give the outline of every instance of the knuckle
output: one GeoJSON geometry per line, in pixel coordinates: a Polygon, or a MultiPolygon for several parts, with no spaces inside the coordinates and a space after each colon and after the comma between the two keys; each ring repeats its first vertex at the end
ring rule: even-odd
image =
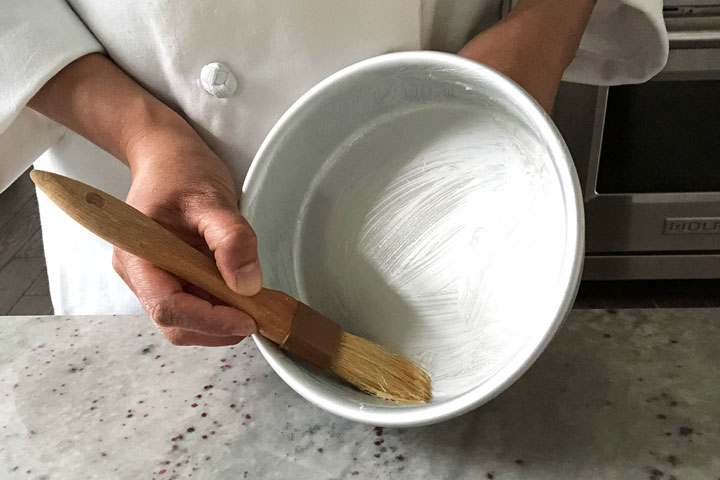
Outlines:
{"type": "Polygon", "coordinates": [[[162,300],[160,301],[150,301],[146,306],[146,310],[154,323],[160,327],[171,327],[176,326],[176,321],[177,317],[174,309],[170,303],[166,300],[162,300]]]}
{"type": "Polygon", "coordinates": [[[222,244],[233,245],[242,245],[246,248],[257,248],[257,238],[255,232],[247,224],[236,224],[227,230],[221,242],[222,244]]]}
{"type": "Polygon", "coordinates": [[[120,251],[114,247],[112,257],[112,266],[114,270],[117,274],[122,275],[124,270],[123,266],[123,262],[120,251]]]}
{"type": "Polygon", "coordinates": [[[196,186],[188,186],[186,192],[179,200],[180,205],[182,210],[193,212],[199,209],[203,211],[209,208],[220,209],[227,209],[232,211],[236,209],[236,202],[234,194],[214,188],[208,189],[206,184],[201,183],[196,186]]]}
{"type": "Polygon", "coordinates": [[[172,345],[177,346],[186,346],[193,345],[191,335],[187,332],[180,329],[167,329],[162,332],[166,338],[172,345]]]}

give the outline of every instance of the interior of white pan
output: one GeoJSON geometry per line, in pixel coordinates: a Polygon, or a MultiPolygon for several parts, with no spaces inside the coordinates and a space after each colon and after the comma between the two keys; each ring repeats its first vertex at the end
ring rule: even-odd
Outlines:
{"type": "Polygon", "coordinates": [[[329,80],[309,93],[286,114],[267,139],[255,162],[244,189],[244,210],[258,236],[266,287],[284,290],[341,324],[345,330],[382,344],[411,358],[429,372],[434,382],[434,399],[430,404],[410,407],[372,398],[305,364],[291,359],[267,341],[259,345],[273,367],[294,388],[313,402],[347,417],[384,424],[383,415],[408,415],[408,424],[464,410],[508,384],[531,362],[553,333],[573,296],[578,272],[578,218],[576,196],[564,152],[546,133],[547,122],[524,96],[508,96],[517,88],[487,69],[473,73],[431,61],[411,62],[400,68],[392,62],[379,62],[329,80]]]}

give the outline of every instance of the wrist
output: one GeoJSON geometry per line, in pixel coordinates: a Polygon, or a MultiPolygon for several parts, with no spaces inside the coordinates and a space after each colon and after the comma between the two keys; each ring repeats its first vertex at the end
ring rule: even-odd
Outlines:
{"type": "Polygon", "coordinates": [[[506,75],[520,85],[536,99],[547,112],[551,111],[555,96],[563,74],[574,58],[594,4],[593,0],[525,0],[520,2],[503,21],[482,33],[464,47],[459,54],[492,67],[506,75]]]}
{"type": "Polygon", "coordinates": [[[121,144],[126,162],[133,172],[144,167],[150,162],[157,162],[159,157],[163,157],[162,152],[168,153],[171,151],[186,148],[181,146],[198,144],[197,134],[192,128],[181,116],[158,100],[148,95],[146,98],[140,98],[134,101],[127,109],[124,116],[128,121],[123,123],[121,144]]]}
{"type": "Polygon", "coordinates": [[[584,32],[597,0],[519,0],[506,20],[522,25],[521,32],[517,32],[527,45],[532,45],[533,54],[536,60],[563,70],[568,67],[575,57],[584,32]]]}

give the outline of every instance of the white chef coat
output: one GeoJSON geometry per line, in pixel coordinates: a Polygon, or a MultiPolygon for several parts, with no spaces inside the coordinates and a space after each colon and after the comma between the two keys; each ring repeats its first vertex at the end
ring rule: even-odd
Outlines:
{"type": "MultiPolygon", "coordinates": [[[[0,191],[6,187],[32,163],[38,168],[74,177],[124,199],[131,181],[127,167],[83,138],[25,107],[28,100],[56,73],[72,61],[90,52],[104,52],[133,78],[168,105],[181,112],[217,154],[229,164],[239,187],[260,143],[280,115],[310,87],[333,72],[363,59],[392,51],[428,49],[456,52],[475,34],[499,20],[502,0],[212,0],[133,0],[106,2],[91,0],[0,0],[0,191]],[[215,62],[222,62],[236,81],[236,90],[229,96],[219,95],[199,81],[202,68],[215,62]]],[[[641,82],[659,71],[667,59],[667,37],[661,15],[662,0],[599,0],[578,54],[565,76],[567,80],[601,84],[641,82]]],[[[140,304],[111,268],[111,247],[74,223],[39,193],[39,202],[51,295],[56,314],[100,314],[141,312],[140,304]]]]}

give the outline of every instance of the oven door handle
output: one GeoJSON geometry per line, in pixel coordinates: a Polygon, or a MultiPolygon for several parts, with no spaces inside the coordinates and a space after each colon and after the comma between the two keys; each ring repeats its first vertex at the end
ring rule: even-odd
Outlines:
{"type": "Polygon", "coordinates": [[[697,30],[693,31],[669,31],[668,34],[670,49],[688,49],[711,48],[720,46],[720,31],[716,30],[697,30]]]}

